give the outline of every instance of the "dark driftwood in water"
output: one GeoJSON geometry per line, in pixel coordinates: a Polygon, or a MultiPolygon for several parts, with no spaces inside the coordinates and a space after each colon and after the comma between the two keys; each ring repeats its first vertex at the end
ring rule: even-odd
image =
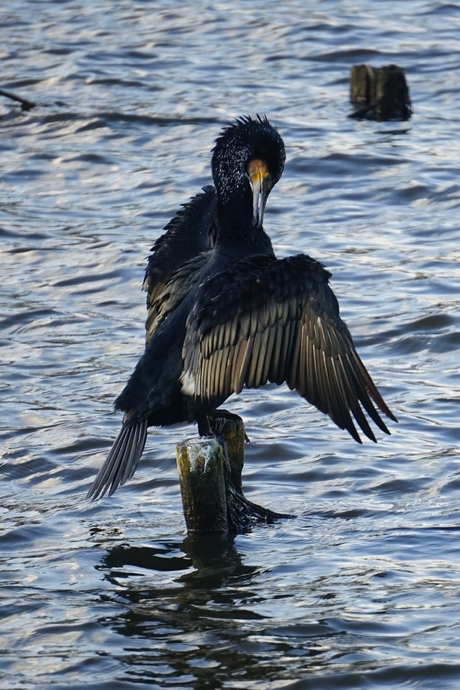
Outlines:
{"type": "Polygon", "coordinates": [[[189,532],[222,532],[235,533],[242,532],[255,523],[270,523],[281,517],[289,517],[258,506],[245,498],[242,489],[242,471],[244,463],[244,450],[245,436],[244,423],[240,417],[223,412],[224,416],[216,415],[211,421],[211,427],[216,434],[216,438],[206,438],[190,439],[177,444],[177,460],[185,520],[189,532]]]}
{"type": "Polygon", "coordinates": [[[380,121],[392,119],[406,120],[410,118],[412,112],[409,91],[404,70],[396,65],[389,65],[377,68],[364,64],[351,67],[350,76],[350,102],[358,108],[350,117],[357,118],[375,119],[380,121]]]}
{"type": "Polygon", "coordinates": [[[30,110],[37,105],[33,102],[16,95],[10,92],[0,89],[0,95],[1,95],[21,103],[22,109],[26,111],[30,110]]]}

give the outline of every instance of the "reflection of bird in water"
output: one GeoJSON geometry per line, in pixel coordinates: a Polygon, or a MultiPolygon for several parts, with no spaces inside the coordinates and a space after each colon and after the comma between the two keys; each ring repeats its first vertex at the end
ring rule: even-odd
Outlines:
{"type": "Polygon", "coordinates": [[[111,493],[133,475],[144,448],[148,426],[165,426],[185,421],[197,423],[200,435],[211,435],[208,418],[233,392],[239,393],[243,387],[258,387],[270,382],[287,384],[361,442],[351,415],[369,439],[376,441],[363,409],[382,431],[389,433],[372,402],[387,416],[396,421],[377,390],[356,351],[350,333],[340,317],[338,303],[328,283],[330,275],[320,263],[303,254],[276,260],[269,237],[261,225],[268,195],[282,174],[285,156],[282,138],[266,119],[246,117],[225,128],[217,140],[211,161],[215,192],[211,186],[195,198],[168,224],[166,234],[156,242],[146,273],[145,286],[148,292],[147,347],[115,406],[125,412],[122,429],[88,493],[88,498],[111,493]]]}

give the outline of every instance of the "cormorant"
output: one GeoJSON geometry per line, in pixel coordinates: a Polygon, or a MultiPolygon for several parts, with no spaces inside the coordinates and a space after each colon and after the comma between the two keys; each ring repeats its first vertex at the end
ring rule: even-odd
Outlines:
{"type": "Polygon", "coordinates": [[[262,225],[265,206],[269,193],[283,173],[285,154],[282,138],[265,117],[242,117],[223,129],[212,152],[212,173],[215,187],[204,188],[166,227],[166,233],[155,243],[146,273],[148,315],[146,349],[114,407],[125,412],[121,431],[89,491],[88,497],[110,494],[132,477],[142,454],[149,426],[166,426],[185,421],[197,423],[200,435],[211,435],[208,417],[234,392],[239,393],[243,387],[260,387],[268,382],[285,383],[361,442],[351,415],[368,438],[376,440],[362,409],[384,433],[390,433],[372,402],[392,420],[397,421],[382,398],[355,349],[350,332],[340,317],[338,302],[329,285],[330,273],[318,262],[304,254],[277,259],[262,225]]]}

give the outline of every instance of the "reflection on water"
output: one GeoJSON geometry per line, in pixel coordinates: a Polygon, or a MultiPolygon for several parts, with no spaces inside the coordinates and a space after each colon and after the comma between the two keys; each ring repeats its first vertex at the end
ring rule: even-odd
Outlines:
{"type": "MultiPolygon", "coordinates": [[[[200,536],[187,537],[181,545],[182,558],[177,544],[162,544],[162,548],[133,548],[120,546],[110,551],[103,560],[103,567],[109,580],[119,588],[117,594],[120,599],[129,601],[129,610],[121,616],[104,621],[119,634],[129,637],[133,646],[127,676],[145,680],[149,678],[172,682],[176,688],[181,683],[193,683],[194,687],[222,687],[230,677],[244,683],[260,677],[260,664],[264,666],[264,677],[268,680],[282,670],[281,660],[270,656],[276,644],[258,641],[259,633],[251,635],[245,626],[253,622],[265,626],[267,617],[253,610],[254,603],[260,602],[260,594],[252,584],[254,578],[262,570],[258,567],[245,565],[231,538],[216,535],[200,536]],[[155,571],[175,573],[181,570],[188,571],[171,581],[165,582],[159,588],[155,587],[155,571]]],[[[318,625],[314,625],[306,636],[308,626],[304,626],[302,636],[311,637],[319,634],[318,625]]],[[[288,652],[289,644],[286,640],[278,650],[288,652]]]]}
{"type": "Polygon", "coordinates": [[[3,407],[1,474],[0,662],[3,687],[128,689],[144,685],[161,688],[275,688],[458,687],[459,588],[458,503],[460,287],[458,229],[460,147],[458,135],[458,8],[452,3],[409,0],[395,13],[391,3],[289,1],[284,8],[273,2],[178,5],[172,2],[125,4],[54,1],[34,5],[18,0],[1,9],[4,30],[2,87],[35,101],[38,107],[26,114],[10,101],[0,100],[0,198],[1,400],[3,407]],[[251,501],[298,518],[259,528],[233,539],[186,539],[174,455],[176,442],[196,432],[187,426],[151,431],[136,478],[109,500],[87,505],[83,498],[121,424],[111,405],[142,351],[145,308],[141,287],[146,255],[174,211],[209,180],[210,149],[222,124],[243,113],[266,113],[283,134],[288,155],[284,176],[270,197],[265,224],[279,255],[305,252],[324,262],[333,274],[332,285],[362,358],[399,421],[391,436],[360,447],[286,388],[245,391],[229,403],[245,419],[251,443],[245,452],[244,491],[251,501]],[[358,122],[349,119],[348,76],[351,64],[398,64],[406,70],[415,112],[410,124],[358,122]]]}
{"type": "Polygon", "coordinates": [[[181,683],[192,682],[198,686],[221,687],[228,675],[249,679],[260,660],[255,653],[251,654],[244,630],[235,629],[235,614],[239,622],[264,619],[250,608],[258,594],[251,592],[251,580],[261,570],[257,567],[244,565],[242,556],[235,547],[233,538],[220,535],[193,535],[186,538],[181,544],[163,543],[158,548],[118,546],[108,552],[101,567],[107,579],[117,587],[117,598],[129,603],[129,608],[124,614],[105,621],[103,625],[110,625],[119,634],[129,637],[133,655],[129,661],[128,677],[169,681],[177,686],[181,683]],[[157,583],[156,572],[168,573],[169,577],[157,583]],[[240,648],[241,643],[249,649],[240,648]]]}
{"type": "Polygon", "coordinates": [[[455,687],[459,673],[445,663],[425,664],[426,677],[411,663],[383,669],[374,656],[378,649],[390,663],[402,647],[413,653],[423,637],[442,639],[443,615],[440,610],[436,632],[427,629],[428,622],[433,623],[433,610],[427,616],[426,605],[443,590],[447,596],[454,591],[447,581],[442,582],[441,564],[417,580],[415,572],[420,571],[419,552],[429,549],[434,556],[433,544],[443,538],[443,532],[456,533],[459,528],[451,526],[442,531],[388,531],[384,540],[401,550],[400,563],[376,555],[371,561],[372,548],[368,549],[365,528],[357,536],[352,528],[342,527],[357,517],[350,514],[339,518],[339,527],[319,521],[301,525],[306,534],[316,529],[335,534],[322,552],[316,540],[308,568],[298,560],[299,541],[267,529],[268,534],[258,534],[256,549],[238,548],[238,540],[217,535],[188,537],[181,543],[162,541],[154,547],[119,545],[106,552],[98,568],[113,587],[109,600],[119,603],[123,610],[100,619],[102,624],[125,638],[123,661],[127,678],[163,680],[164,685],[219,688],[230,682],[236,685],[264,680],[267,684],[283,679],[283,685],[298,676],[305,679],[292,688],[316,687],[309,677],[313,674],[320,687],[361,687],[365,677],[372,683],[398,683],[403,678],[429,683],[437,676],[448,687],[455,687]],[[270,563],[278,539],[287,539],[284,562],[270,563]],[[365,676],[347,672],[352,659],[356,660],[365,676]],[[413,550],[412,564],[403,563],[402,551],[413,550]],[[352,557],[354,547],[367,553],[364,558],[352,557]],[[327,668],[334,672],[330,678],[321,676],[327,668]],[[330,563],[331,553],[337,554],[337,564],[330,563]],[[351,543],[351,558],[344,557],[351,543]],[[349,595],[344,597],[345,588],[349,588],[349,595]]]}

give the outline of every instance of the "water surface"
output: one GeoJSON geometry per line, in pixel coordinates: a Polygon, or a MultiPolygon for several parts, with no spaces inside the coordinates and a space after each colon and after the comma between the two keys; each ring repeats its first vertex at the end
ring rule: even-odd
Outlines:
{"type": "Polygon", "coordinates": [[[0,226],[1,463],[0,671],[2,688],[197,688],[291,688],[459,688],[460,555],[458,546],[459,430],[459,170],[460,8],[446,2],[367,3],[360,1],[215,3],[143,2],[129,3],[13,0],[0,9],[2,87],[39,103],[30,113],[3,98],[0,103],[0,226]],[[392,435],[359,445],[285,387],[243,392],[228,404],[245,419],[250,439],[244,473],[245,494],[256,503],[298,516],[232,539],[192,539],[186,536],[174,456],[176,443],[196,431],[187,426],[151,431],[137,476],[110,499],[88,505],[83,498],[120,427],[111,407],[142,350],[145,309],[141,287],[146,255],[174,211],[210,179],[210,151],[221,126],[239,114],[267,114],[286,140],[287,160],[284,176],[270,196],[265,225],[280,256],[303,251],[324,262],[333,274],[333,287],[362,357],[400,424],[391,426],[392,435]],[[362,61],[377,66],[394,62],[406,70],[415,114],[408,123],[374,123],[347,119],[349,67],[362,61]]]}

